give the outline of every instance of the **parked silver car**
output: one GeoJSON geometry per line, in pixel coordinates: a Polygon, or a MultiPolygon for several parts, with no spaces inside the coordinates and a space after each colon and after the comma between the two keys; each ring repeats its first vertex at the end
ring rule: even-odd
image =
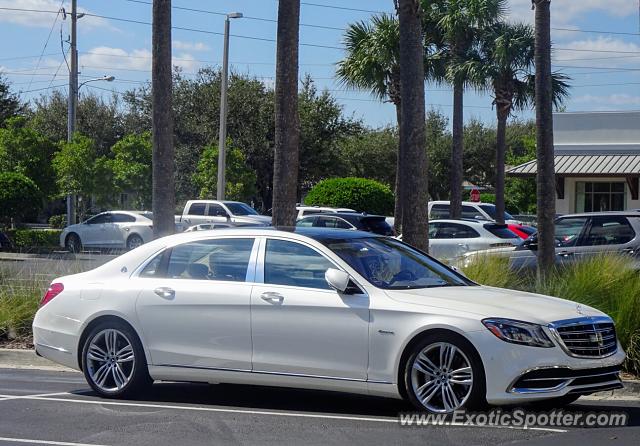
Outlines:
{"type": "MultiPolygon", "coordinates": [[[[575,214],[562,216],[555,220],[556,264],[564,264],[573,262],[606,252],[613,252],[629,254],[636,260],[637,268],[640,269],[640,213],[633,211],[605,212],[575,214]]],[[[474,255],[498,255],[510,258],[510,266],[517,269],[522,268],[535,268],[537,263],[537,256],[538,240],[535,233],[518,247],[498,250],[484,251],[466,255],[463,263],[467,264],[472,261],[474,255]]]]}

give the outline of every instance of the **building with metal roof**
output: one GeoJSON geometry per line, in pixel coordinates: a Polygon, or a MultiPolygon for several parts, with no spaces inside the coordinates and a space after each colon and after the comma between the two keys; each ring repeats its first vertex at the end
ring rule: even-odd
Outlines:
{"type": "MultiPolygon", "coordinates": [[[[594,112],[560,113],[554,114],[554,141],[557,201],[556,207],[557,213],[566,213],[600,211],[618,211],[640,208],[639,191],[640,167],[640,111],[626,112],[594,112]]],[[[518,177],[531,177],[536,175],[538,163],[535,160],[507,169],[507,175],[518,177]]]]}

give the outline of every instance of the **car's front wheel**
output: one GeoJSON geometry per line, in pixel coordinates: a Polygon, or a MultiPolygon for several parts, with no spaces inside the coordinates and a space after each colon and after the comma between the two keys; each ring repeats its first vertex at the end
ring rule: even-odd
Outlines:
{"type": "Polygon", "coordinates": [[[418,409],[436,413],[449,413],[462,408],[475,409],[483,407],[486,403],[485,396],[485,380],[484,371],[481,360],[475,349],[457,335],[439,332],[428,335],[415,345],[405,365],[405,387],[408,398],[418,409]]]}
{"type": "Polygon", "coordinates": [[[65,243],[65,246],[68,251],[72,253],[77,253],[81,251],[82,249],[82,244],[80,238],[77,234],[73,233],[72,233],[67,236],[65,243]]]}
{"type": "Polygon", "coordinates": [[[131,396],[142,390],[152,382],[148,372],[146,360],[142,346],[135,332],[127,325],[118,321],[109,321],[99,324],[93,328],[86,338],[82,354],[83,372],[88,383],[100,396],[125,398],[131,396]]]}

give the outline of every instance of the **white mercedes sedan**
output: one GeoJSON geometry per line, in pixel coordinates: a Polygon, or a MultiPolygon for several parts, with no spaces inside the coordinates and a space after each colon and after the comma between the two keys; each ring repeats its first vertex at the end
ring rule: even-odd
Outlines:
{"type": "Polygon", "coordinates": [[[612,319],[592,308],[556,298],[480,286],[419,251],[395,239],[358,231],[299,228],[294,232],[250,228],[184,233],[152,241],[92,271],[53,280],[32,323],[37,354],[83,372],[90,386],[103,397],[129,397],[156,380],[240,383],[343,391],[406,399],[422,410],[441,413],[491,404],[511,404],[547,400],[559,405],[571,403],[581,395],[622,387],[618,372],[625,355],[618,342],[612,319]]]}

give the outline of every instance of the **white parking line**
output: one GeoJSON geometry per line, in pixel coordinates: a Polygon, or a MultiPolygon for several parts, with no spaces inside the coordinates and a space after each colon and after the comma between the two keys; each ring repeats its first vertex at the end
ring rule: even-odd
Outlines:
{"type": "Polygon", "coordinates": [[[41,440],[18,438],[0,437],[0,442],[9,442],[18,443],[37,444],[52,445],[61,446],[103,446],[105,445],[88,444],[84,443],[66,442],[51,441],[45,440],[41,440]]]}
{"type": "MultiPolygon", "coordinates": [[[[306,418],[332,420],[357,421],[397,424],[399,424],[398,418],[368,417],[353,416],[345,415],[313,414],[294,412],[286,412],[259,410],[218,408],[195,406],[188,406],[142,403],[137,403],[121,401],[87,400],[64,398],[52,398],[57,393],[52,395],[35,395],[18,397],[20,399],[59,402],[63,402],[75,404],[86,404],[116,406],[179,410],[190,411],[225,413],[272,416],[281,417],[306,418]]],[[[483,425],[475,426],[462,423],[452,423],[446,425],[454,427],[477,427],[503,429],[528,430],[562,433],[568,432],[566,429],[535,427],[503,426],[487,426],[483,425]]],[[[0,395],[1,398],[8,395],[0,395]]]]}
{"type": "Polygon", "coordinates": [[[48,397],[62,395],[67,395],[70,393],[68,392],[58,392],[56,393],[50,393],[30,395],[0,395],[0,401],[10,400],[23,399],[33,398],[48,397]]]}

